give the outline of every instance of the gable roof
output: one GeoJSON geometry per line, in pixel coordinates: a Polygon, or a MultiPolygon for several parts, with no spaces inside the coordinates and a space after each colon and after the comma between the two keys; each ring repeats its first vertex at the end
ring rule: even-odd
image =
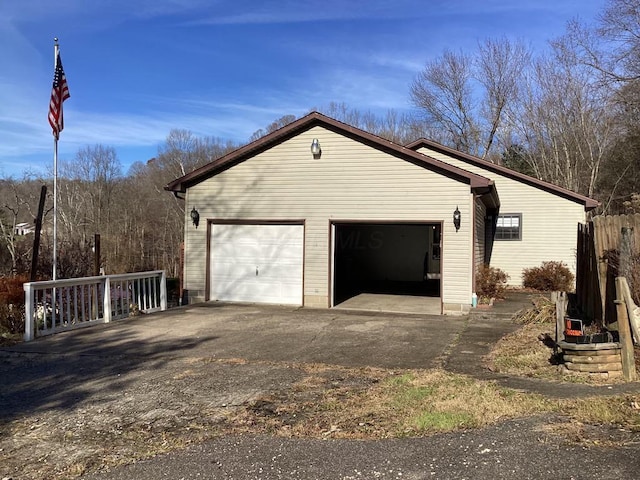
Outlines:
{"type": "Polygon", "coordinates": [[[472,191],[480,195],[490,194],[490,201],[494,206],[498,206],[499,202],[495,188],[494,182],[490,179],[419,153],[410,148],[405,147],[316,112],[311,113],[263,137],[209,163],[169,183],[164,189],[176,193],[185,193],[188,188],[216,175],[242,162],[315,126],[321,126],[327,129],[424,168],[429,169],[469,185],[472,191]]]}
{"type": "Polygon", "coordinates": [[[538,179],[497,164],[487,161],[475,156],[461,152],[433,141],[421,138],[405,146],[416,151],[423,147],[448,155],[468,163],[505,176],[512,179],[529,185],[584,205],[585,210],[591,210],[599,206],[599,202],[591,198],[584,196],[572,191],[538,179]]]}

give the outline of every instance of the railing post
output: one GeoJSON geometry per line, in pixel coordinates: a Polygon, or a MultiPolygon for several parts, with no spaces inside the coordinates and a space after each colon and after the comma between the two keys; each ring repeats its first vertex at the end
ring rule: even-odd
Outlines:
{"type": "Polygon", "coordinates": [[[555,338],[554,353],[558,354],[558,347],[559,343],[565,340],[564,332],[566,327],[565,318],[567,307],[567,300],[566,292],[552,292],[552,300],[555,296],[556,316],[556,323],[555,338]]]}
{"type": "Polygon", "coordinates": [[[35,296],[35,292],[30,281],[22,285],[25,292],[25,326],[24,341],[32,341],[34,338],[34,312],[35,296]]]}
{"type": "Polygon", "coordinates": [[[111,294],[110,281],[108,276],[105,276],[103,283],[104,287],[103,300],[103,315],[104,323],[110,323],[112,315],[111,308],[111,294]]]}
{"type": "Polygon", "coordinates": [[[166,277],[166,272],[163,270],[161,274],[160,283],[160,305],[161,311],[165,311],[167,308],[167,300],[166,277]]]}

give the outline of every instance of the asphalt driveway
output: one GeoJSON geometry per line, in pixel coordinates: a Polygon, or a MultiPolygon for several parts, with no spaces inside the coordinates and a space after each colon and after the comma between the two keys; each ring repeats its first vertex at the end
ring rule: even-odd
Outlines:
{"type": "Polygon", "coordinates": [[[429,368],[435,365],[447,347],[464,328],[467,316],[435,316],[355,312],[336,310],[212,303],[203,303],[174,309],[168,311],[56,335],[13,347],[10,351],[100,356],[137,357],[164,354],[167,358],[179,356],[223,358],[241,358],[251,361],[265,361],[323,363],[345,366],[368,366],[390,368],[429,368]]]}

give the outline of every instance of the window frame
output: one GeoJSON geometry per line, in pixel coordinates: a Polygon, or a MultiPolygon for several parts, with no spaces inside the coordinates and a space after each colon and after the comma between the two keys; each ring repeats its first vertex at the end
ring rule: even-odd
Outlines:
{"type": "Polygon", "coordinates": [[[497,241],[522,241],[522,213],[508,213],[506,214],[499,214],[496,219],[495,233],[494,238],[497,241]],[[513,219],[516,218],[518,219],[517,231],[517,235],[510,234],[508,237],[504,236],[504,231],[507,229],[512,229],[517,227],[505,227],[499,225],[501,219],[505,218],[513,219]]]}

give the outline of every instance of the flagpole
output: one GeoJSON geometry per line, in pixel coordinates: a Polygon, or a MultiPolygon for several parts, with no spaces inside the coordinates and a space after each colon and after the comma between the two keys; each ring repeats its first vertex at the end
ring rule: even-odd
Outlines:
{"type": "MultiPolygon", "coordinates": [[[[58,155],[58,143],[59,131],[54,136],[54,183],[53,218],[53,266],[52,279],[57,281],[57,202],[58,194],[57,196],[58,155]]],[[[54,37],[54,70],[56,69],[59,50],[58,38],[54,37]]]]}
{"type": "Polygon", "coordinates": [[[70,97],[68,86],[60,58],[59,49],[58,38],[54,38],[54,75],[49,110],[48,119],[51,126],[54,139],[54,194],[53,217],[53,265],[52,280],[57,280],[58,271],[57,250],[57,229],[58,216],[57,212],[58,200],[57,184],[58,180],[58,142],[60,133],[64,127],[63,112],[63,102],[70,97]]]}

